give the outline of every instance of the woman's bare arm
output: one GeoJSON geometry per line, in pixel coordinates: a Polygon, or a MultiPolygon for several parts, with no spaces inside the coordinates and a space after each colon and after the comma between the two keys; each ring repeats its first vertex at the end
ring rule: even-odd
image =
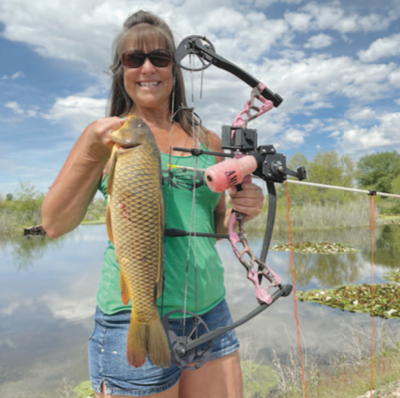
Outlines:
{"type": "MultiPolygon", "coordinates": [[[[245,214],[244,223],[259,215],[263,206],[264,200],[264,196],[261,188],[253,183],[240,184],[242,185],[242,191],[238,192],[235,186],[228,190],[230,197],[230,202],[234,209],[245,214]]],[[[214,212],[215,228],[216,233],[227,234],[229,222],[232,210],[231,208],[227,209],[226,207],[225,192],[223,192],[214,212]]],[[[211,147],[212,151],[222,152],[221,143],[220,139],[216,134],[212,134],[211,147]]],[[[216,161],[217,163],[225,159],[221,157],[216,157],[216,161]]]]}
{"type": "Polygon", "coordinates": [[[121,126],[126,120],[115,117],[100,119],[88,126],[77,140],[59,174],[47,193],[42,205],[42,225],[44,229],[51,238],[56,238],[76,228],[82,220],[90,203],[94,196],[104,168],[109,158],[113,143],[110,138],[110,133],[121,126]]]}

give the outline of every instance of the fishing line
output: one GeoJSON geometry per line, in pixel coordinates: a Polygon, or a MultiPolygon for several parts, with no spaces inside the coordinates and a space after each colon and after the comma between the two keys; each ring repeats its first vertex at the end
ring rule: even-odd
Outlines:
{"type": "Polygon", "coordinates": [[[376,193],[372,191],[370,198],[370,205],[371,227],[369,228],[371,231],[371,383],[370,398],[372,398],[373,394],[373,384],[374,352],[374,232],[375,210],[375,203],[376,193]]]}
{"type": "Polygon", "coordinates": [[[290,224],[290,202],[288,189],[288,185],[287,180],[285,184],[287,203],[287,221],[289,232],[289,242],[288,242],[290,249],[290,265],[292,272],[293,297],[294,301],[294,309],[295,317],[297,328],[297,335],[298,351],[300,356],[300,360],[302,371],[303,389],[304,397],[308,398],[306,390],[307,389],[305,376],[305,372],[302,353],[301,349],[300,330],[300,326],[298,317],[296,295],[296,291],[295,278],[296,274],[293,265],[293,247],[291,241],[292,236],[292,232],[290,224]]]}

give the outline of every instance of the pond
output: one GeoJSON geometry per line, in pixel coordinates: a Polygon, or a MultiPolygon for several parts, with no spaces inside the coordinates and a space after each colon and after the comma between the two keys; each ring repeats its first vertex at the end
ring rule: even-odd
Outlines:
{"type": "MultiPolygon", "coordinates": [[[[87,342],[92,329],[96,293],[103,253],[108,241],[105,225],[83,225],[61,238],[54,240],[38,237],[22,238],[15,240],[0,239],[0,392],[1,398],[16,398],[29,397],[55,391],[63,385],[63,378],[68,383],[77,383],[88,379],[87,360],[87,342]]],[[[293,262],[296,272],[296,286],[298,290],[333,287],[343,284],[371,283],[371,234],[365,227],[350,230],[308,231],[293,233],[292,242],[310,241],[319,242],[324,241],[344,243],[358,249],[358,253],[327,255],[294,253],[293,262]]],[[[256,318],[236,330],[245,347],[241,356],[253,358],[266,364],[272,364],[272,349],[284,360],[296,345],[296,327],[292,297],[282,298],[256,318]]],[[[367,334],[370,329],[370,316],[365,314],[355,314],[312,303],[298,302],[298,314],[300,321],[303,348],[308,352],[319,356],[323,362],[343,347],[342,324],[356,320],[361,322],[367,334]]],[[[252,284],[245,278],[245,270],[235,257],[228,241],[219,241],[216,246],[226,267],[225,273],[228,302],[235,320],[257,307],[252,284]]],[[[400,228],[395,225],[377,226],[375,233],[375,282],[379,283],[388,270],[398,267],[398,255],[400,247],[400,228]]],[[[268,263],[281,277],[284,284],[291,283],[292,277],[289,263],[290,253],[269,251],[268,263]]],[[[255,253],[260,253],[262,239],[257,233],[249,237],[251,247],[255,253]]],[[[286,233],[274,233],[272,245],[287,243],[288,237],[286,233]]],[[[397,320],[389,320],[389,324],[398,324],[397,320]]]]}

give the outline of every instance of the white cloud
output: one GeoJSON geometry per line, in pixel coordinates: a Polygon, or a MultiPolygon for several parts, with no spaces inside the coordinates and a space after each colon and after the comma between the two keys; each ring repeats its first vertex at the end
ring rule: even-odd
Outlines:
{"type": "Polygon", "coordinates": [[[9,79],[14,80],[16,79],[25,77],[25,74],[21,71],[19,71],[10,76],[6,75],[3,75],[0,80],[7,80],[9,79]]]}
{"type": "Polygon", "coordinates": [[[335,134],[339,130],[340,134],[336,134],[338,141],[343,152],[356,155],[370,152],[372,150],[390,150],[399,145],[400,145],[400,132],[398,128],[400,124],[400,112],[388,113],[374,117],[379,122],[370,128],[361,127],[352,123],[345,119],[339,120],[330,120],[330,126],[326,126],[326,130],[335,130],[335,134]]]}
{"type": "Polygon", "coordinates": [[[368,120],[373,119],[377,116],[376,111],[368,107],[364,107],[366,108],[354,108],[349,110],[345,115],[345,116],[351,120],[355,121],[364,120],[368,120]]]}
{"type": "Polygon", "coordinates": [[[306,48],[318,49],[330,46],[333,43],[334,39],[330,36],[322,33],[317,35],[316,35],[309,38],[307,43],[303,46],[306,48]]]}
{"type": "Polygon", "coordinates": [[[292,113],[303,112],[304,110],[332,106],[334,101],[342,96],[361,101],[367,100],[372,101],[385,95],[393,89],[393,85],[389,80],[390,74],[398,70],[395,64],[382,65],[366,64],[345,56],[333,58],[326,55],[315,55],[296,61],[286,59],[270,60],[266,59],[263,65],[257,69],[259,77],[264,82],[273,82],[272,88],[282,96],[285,100],[279,109],[292,113]]]}
{"type": "Polygon", "coordinates": [[[302,31],[315,30],[324,30],[329,29],[336,30],[343,34],[352,32],[365,31],[363,32],[378,31],[382,31],[388,28],[392,22],[399,17],[398,13],[392,12],[385,16],[372,13],[368,15],[362,16],[356,13],[348,13],[341,7],[339,2],[333,2],[330,4],[322,4],[315,2],[310,2],[303,7],[299,11],[286,13],[285,18],[293,29],[302,31]]]}
{"type": "Polygon", "coordinates": [[[361,16],[357,14],[345,15],[345,11],[338,5],[334,3],[331,5],[323,5],[313,2],[306,5],[303,9],[309,12],[313,16],[313,20],[311,23],[314,29],[332,29],[337,30],[342,33],[346,33],[360,31],[378,31],[387,29],[392,21],[391,18],[375,14],[371,14],[366,16],[361,16]]]}
{"type": "Polygon", "coordinates": [[[24,114],[24,112],[21,108],[17,102],[13,101],[8,101],[4,106],[12,110],[13,110],[16,115],[20,115],[24,114]]]}
{"type": "Polygon", "coordinates": [[[400,55],[400,34],[396,34],[389,37],[379,39],[373,42],[367,50],[362,50],[358,52],[358,55],[361,60],[365,62],[372,62],[384,57],[396,56],[400,55]]]}
{"type": "Polygon", "coordinates": [[[309,133],[310,132],[315,130],[319,130],[317,132],[324,126],[323,122],[319,119],[312,119],[311,122],[306,124],[302,126],[303,129],[309,133]]]}
{"type": "Polygon", "coordinates": [[[274,3],[279,2],[291,4],[299,4],[304,0],[256,0],[254,4],[257,7],[264,8],[269,6],[274,3]]]}
{"type": "Polygon", "coordinates": [[[283,132],[282,136],[283,136],[280,141],[280,146],[285,149],[293,147],[297,147],[305,143],[305,138],[308,134],[304,131],[299,130],[294,128],[290,128],[283,132]]]}
{"type": "Polygon", "coordinates": [[[4,106],[14,111],[14,114],[19,117],[29,118],[32,117],[37,117],[39,107],[35,105],[30,107],[32,108],[26,111],[21,108],[21,106],[15,101],[10,101],[3,105],[4,106]]]}
{"type": "Polygon", "coordinates": [[[287,21],[294,30],[304,31],[308,31],[309,29],[310,22],[312,18],[311,14],[306,13],[294,12],[286,12],[284,15],[285,20],[287,21]]]}
{"type": "Polygon", "coordinates": [[[0,316],[11,316],[14,312],[14,311],[20,307],[20,304],[15,302],[11,302],[9,306],[5,308],[0,309],[0,316]]]}
{"type": "MultiPolygon", "coordinates": [[[[140,9],[147,9],[164,18],[170,25],[179,41],[187,35],[200,32],[211,39],[219,52],[234,60],[254,59],[286,36],[288,25],[284,19],[270,20],[261,12],[238,11],[233,8],[230,1],[210,1],[200,3],[194,0],[188,0],[167,6],[155,0],[135,3],[134,7],[129,0],[118,0],[111,2],[107,0],[90,0],[83,2],[73,1],[73,6],[60,0],[42,0],[36,3],[25,0],[3,0],[0,4],[0,20],[6,25],[2,34],[5,38],[26,43],[42,56],[83,63],[87,71],[102,80],[102,72],[108,69],[111,58],[111,42],[127,17],[132,13],[140,9]],[[268,26],[268,29],[254,29],[254,26],[268,26]]],[[[104,85],[109,84],[103,80],[104,85]]]]}
{"type": "Polygon", "coordinates": [[[95,120],[105,116],[107,103],[107,99],[97,99],[86,97],[69,96],[64,98],[58,98],[53,106],[47,114],[42,114],[42,117],[51,121],[59,122],[67,120],[71,124],[76,135],[80,134],[87,125],[95,120]]]}
{"type": "MultiPolygon", "coordinates": [[[[344,11],[339,2],[326,3],[312,2],[284,14],[281,19],[269,19],[264,12],[254,12],[254,2],[250,0],[248,8],[239,8],[229,0],[207,0],[202,3],[195,0],[169,1],[167,6],[154,0],[133,4],[127,0],[96,0],[64,2],[60,0],[42,0],[38,3],[21,0],[3,0],[0,4],[0,19],[5,25],[3,35],[6,39],[24,42],[45,57],[80,62],[84,69],[97,79],[96,83],[81,93],[62,98],[62,93],[49,111],[39,116],[53,122],[71,123],[75,135],[79,134],[87,124],[105,115],[106,99],[99,99],[109,87],[109,78],[102,73],[110,63],[111,41],[127,16],[141,8],[146,8],[166,19],[176,34],[177,41],[190,34],[199,33],[208,37],[214,44],[218,53],[234,62],[268,85],[271,90],[283,96],[285,101],[278,109],[253,124],[260,127],[260,141],[277,142],[282,146],[298,146],[303,144],[308,133],[322,130],[324,123],[318,123],[316,117],[319,108],[332,108],[332,115],[337,111],[333,108],[344,98],[350,98],[355,104],[346,116],[351,120],[367,120],[366,108],[372,109],[370,102],[388,95],[394,87],[400,87],[400,69],[394,63],[377,65],[364,63],[349,56],[316,55],[309,57],[294,44],[296,31],[316,31],[306,44],[306,48],[318,49],[331,45],[336,36],[323,33],[326,28],[339,31],[344,39],[351,40],[345,34],[362,31],[367,32],[386,28],[397,17],[393,15],[380,16],[373,14],[364,16],[353,12],[344,11]],[[298,113],[310,118],[301,125],[293,123],[291,119],[298,113]],[[361,101],[365,109],[356,108],[361,101]],[[277,59],[275,48],[279,51],[277,59]]],[[[202,105],[198,107],[206,126],[219,132],[221,124],[229,124],[249,96],[250,88],[228,73],[212,67],[205,71],[202,105]]],[[[10,101],[7,106],[17,115],[28,117],[37,116],[38,110],[10,101]]],[[[259,0],[259,6],[272,4],[273,0],[259,0]]],[[[200,74],[194,74],[196,80],[200,82],[200,74]]],[[[286,3],[300,4],[297,0],[286,3]]]]}
{"type": "Polygon", "coordinates": [[[400,105],[400,98],[394,100],[396,104],[400,105]]]}

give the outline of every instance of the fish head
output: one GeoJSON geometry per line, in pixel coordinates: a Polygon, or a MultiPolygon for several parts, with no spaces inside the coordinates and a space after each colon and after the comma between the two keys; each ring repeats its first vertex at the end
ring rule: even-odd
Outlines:
{"type": "Polygon", "coordinates": [[[146,138],[147,135],[152,133],[150,129],[146,123],[141,118],[134,114],[128,116],[128,120],[118,129],[113,131],[110,136],[112,140],[120,146],[124,148],[130,148],[135,147],[142,144],[146,138]]]}

